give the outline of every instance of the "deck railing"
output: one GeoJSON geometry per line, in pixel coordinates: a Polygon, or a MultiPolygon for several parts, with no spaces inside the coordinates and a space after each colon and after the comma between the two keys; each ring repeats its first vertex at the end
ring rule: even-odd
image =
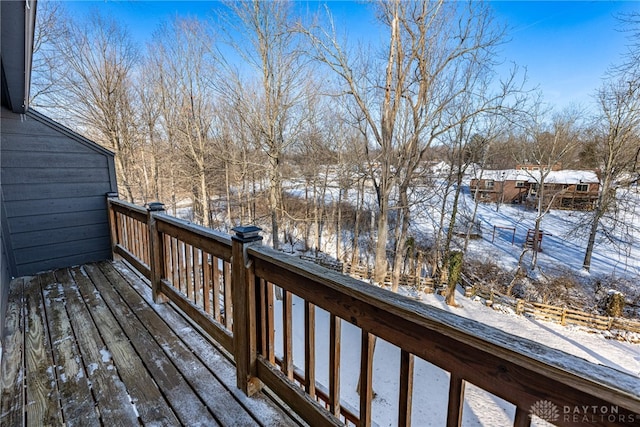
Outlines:
{"type": "Polygon", "coordinates": [[[446,422],[448,426],[461,426],[465,395],[465,385],[470,383],[515,405],[514,426],[528,426],[539,407],[556,409],[546,419],[558,425],[636,425],[640,416],[640,379],[607,367],[601,366],[385,290],[263,246],[256,227],[236,227],[233,238],[169,216],[152,204],[149,209],[144,209],[110,197],[108,201],[114,255],[124,258],[150,280],[156,302],[171,300],[234,356],[238,387],[250,396],[265,385],[311,425],[372,425],[373,367],[376,338],[399,348],[397,425],[410,425],[414,392],[414,369],[417,357],[447,372],[449,380],[446,422]],[[357,402],[347,401],[341,388],[341,360],[344,346],[359,346],[357,402]],[[345,323],[358,328],[359,342],[343,342],[341,330],[345,323]],[[328,368],[328,380],[319,381],[317,354],[324,354],[323,369],[328,368]],[[328,327],[316,327],[319,320],[328,321],[328,327]],[[588,417],[576,418],[574,408],[588,417]],[[295,337],[302,330],[303,338],[295,337]],[[298,347],[294,356],[294,342],[298,347]]]}

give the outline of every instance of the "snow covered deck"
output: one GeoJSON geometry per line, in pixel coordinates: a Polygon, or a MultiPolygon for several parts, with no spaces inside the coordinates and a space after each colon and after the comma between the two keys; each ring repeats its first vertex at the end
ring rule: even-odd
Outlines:
{"type": "Polygon", "coordinates": [[[169,304],[157,305],[152,302],[150,286],[120,263],[103,262],[15,279],[11,285],[7,321],[7,333],[3,347],[0,425],[173,425],[245,425],[286,426],[298,424],[261,392],[250,398],[236,388],[235,368],[226,356],[169,304]]]}

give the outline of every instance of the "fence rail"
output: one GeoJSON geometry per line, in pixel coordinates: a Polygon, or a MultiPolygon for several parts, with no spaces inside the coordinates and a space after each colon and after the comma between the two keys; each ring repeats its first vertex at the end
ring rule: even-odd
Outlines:
{"type": "MultiPolygon", "coordinates": [[[[400,365],[396,375],[399,386],[397,419],[399,425],[411,425],[413,389],[422,385],[414,382],[414,360],[419,358],[449,372],[447,426],[461,425],[467,381],[516,405],[514,426],[530,425],[529,409],[539,401],[551,401],[560,406],[619,407],[621,413],[640,413],[640,379],[603,366],[597,366],[564,353],[418,302],[330,270],[272,250],[261,245],[257,227],[236,227],[233,238],[171,217],[159,211],[145,210],[115,199],[108,200],[114,254],[123,257],[150,279],[156,302],[171,300],[234,356],[238,387],[250,395],[267,386],[294,411],[311,425],[324,426],[346,425],[372,426],[373,372],[375,342],[379,338],[399,347],[400,365]],[[348,323],[359,329],[359,401],[356,408],[346,403],[341,385],[341,365],[345,344],[341,341],[343,325],[348,323]],[[316,375],[318,350],[328,352],[328,384],[322,383],[316,375]],[[294,358],[293,347],[295,333],[303,331],[304,358],[294,358]],[[328,328],[319,328],[315,324],[321,309],[328,314],[328,328]],[[302,324],[294,322],[294,300],[303,307],[302,324]],[[327,348],[315,346],[319,339],[329,343],[327,348]]],[[[593,425],[621,425],[620,420],[599,419],[593,425]]],[[[560,425],[572,425],[562,418],[555,421],[560,425]]]]}
{"type": "Polygon", "coordinates": [[[640,333],[640,321],[630,319],[618,318],[590,313],[565,307],[557,306],[535,302],[531,302],[520,299],[513,298],[495,291],[486,291],[472,286],[470,280],[466,279],[467,287],[473,287],[466,293],[469,296],[477,296],[492,303],[497,303],[512,308],[517,315],[527,315],[539,319],[558,323],[564,326],[569,325],[573,325],[605,331],[626,331],[634,333],[640,333]]]}

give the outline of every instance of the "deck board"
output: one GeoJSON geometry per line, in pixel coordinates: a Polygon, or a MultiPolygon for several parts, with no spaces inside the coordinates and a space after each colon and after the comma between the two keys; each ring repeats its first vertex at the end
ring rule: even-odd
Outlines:
{"type": "Polygon", "coordinates": [[[171,408],[182,424],[187,425],[217,425],[215,418],[208,410],[197,394],[191,388],[146,328],[135,315],[127,304],[118,294],[99,268],[94,265],[86,265],[85,269],[115,317],[122,320],[121,324],[125,333],[130,339],[135,350],[159,388],[163,390],[164,397],[171,408]]]}
{"type": "Polygon", "coordinates": [[[219,381],[182,341],[170,339],[172,333],[169,327],[136,291],[126,282],[122,280],[123,276],[108,263],[101,263],[100,268],[110,282],[116,284],[116,289],[132,308],[140,320],[146,327],[151,335],[156,339],[159,346],[165,351],[166,357],[174,363],[189,384],[201,396],[217,396],[217,399],[208,399],[204,402],[207,406],[216,416],[218,422],[224,426],[250,425],[255,422],[219,381]]]}
{"type": "Polygon", "coordinates": [[[8,425],[22,425],[24,406],[24,384],[23,351],[24,334],[23,325],[24,321],[23,310],[23,278],[18,278],[11,282],[8,297],[13,303],[8,305],[5,326],[5,342],[1,366],[0,387],[2,395],[0,402],[0,420],[8,425]]]}
{"type": "MultiPolygon", "coordinates": [[[[103,357],[107,348],[80,293],[77,285],[73,278],[70,270],[64,269],[55,272],[56,278],[62,285],[66,302],[66,306],[87,376],[92,386],[92,396],[95,401],[95,406],[104,425],[137,425],[138,417],[132,405],[125,385],[119,377],[112,359],[103,357]]],[[[78,269],[76,274],[80,274],[78,269]]]]}
{"type": "Polygon", "coordinates": [[[46,321],[43,297],[38,277],[36,276],[25,282],[24,291],[24,301],[26,309],[25,344],[26,388],[26,397],[25,404],[27,426],[48,425],[59,425],[63,423],[62,413],[59,406],[59,396],[54,369],[53,355],[51,349],[48,328],[45,323],[46,321]]]}
{"type": "Polygon", "coordinates": [[[104,360],[112,359],[118,373],[126,387],[132,403],[135,407],[142,423],[157,423],[161,425],[178,425],[178,420],[168,405],[142,360],[138,357],[130,339],[123,330],[114,315],[109,309],[91,280],[83,271],[79,271],[74,277],[83,298],[91,309],[92,316],[107,347],[100,351],[104,360]]]}
{"type": "Polygon", "coordinates": [[[150,287],[125,264],[106,262],[59,270],[13,281],[11,286],[3,346],[0,426],[36,425],[161,425],[289,426],[299,424],[262,393],[250,398],[235,388],[235,369],[231,363],[209,339],[169,304],[153,305],[150,287]]]}
{"type": "MultiPolygon", "coordinates": [[[[298,418],[294,420],[282,417],[280,409],[274,406],[272,402],[262,393],[258,393],[249,398],[236,387],[235,367],[230,363],[225,363],[225,356],[217,349],[209,344],[202,331],[190,323],[176,310],[167,304],[154,304],[150,287],[144,284],[138,272],[129,268],[123,263],[116,263],[112,266],[129,282],[132,288],[136,290],[149,306],[175,331],[179,331],[180,337],[185,346],[205,364],[233,398],[244,408],[246,412],[254,420],[253,424],[232,423],[231,425],[287,426],[298,425],[302,423],[298,418]]],[[[239,417],[240,413],[234,413],[230,411],[228,415],[232,417],[239,417]]],[[[237,419],[242,422],[242,417],[237,419]]]]}
{"type": "Polygon", "coordinates": [[[53,271],[39,276],[40,285],[43,292],[47,315],[46,318],[48,325],[53,353],[55,357],[54,364],[56,371],[57,384],[62,408],[67,426],[76,426],[95,425],[99,424],[99,418],[94,406],[90,388],[70,320],[67,313],[64,297],[64,290],[55,278],[53,271]]]}

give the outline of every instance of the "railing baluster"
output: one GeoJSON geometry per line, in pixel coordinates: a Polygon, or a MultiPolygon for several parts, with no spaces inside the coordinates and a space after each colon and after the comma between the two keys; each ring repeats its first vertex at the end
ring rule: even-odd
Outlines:
{"type": "Polygon", "coordinates": [[[414,363],[414,355],[404,350],[401,350],[400,378],[398,426],[410,426],[411,424],[412,401],[413,385],[414,363]]]}
{"type": "Polygon", "coordinates": [[[283,291],[283,336],[283,370],[286,376],[291,380],[293,380],[293,355],[292,342],[293,344],[292,333],[293,328],[292,321],[292,294],[284,289],[283,291]]]}
{"type": "Polygon", "coordinates": [[[372,382],[374,346],[375,346],[375,336],[363,330],[362,332],[361,349],[360,382],[359,380],[360,408],[360,418],[359,427],[369,427],[371,424],[371,402],[373,393],[372,382]]]}
{"type": "Polygon", "coordinates": [[[267,301],[266,288],[267,286],[265,280],[260,278],[259,281],[259,298],[257,302],[259,305],[259,320],[260,329],[259,354],[266,359],[267,358],[268,344],[267,336],[268,324],[268,315],[267,313],[269,308],[267,301]]]}
{"type": "Polygon", "coordinates": [[[516,410],[514,422],[513,426],[516,427],[529,427],[531,423],[531,417],[528,411],[520,407],[517,407],[516,410]]]}
{"type": "Polygon", "coordinates": [[[220,293],[221,284],[220,275],[220,269],[219,267],[220,259],[216,257],[212,257],[213,279],[213,315],[215,320],[219,322],[221,321],[220,293]]]}
{"type": "MultiPolygon", "coordinates": [[[[151,243],[150,237],[151,237],[148,233],[144,232],[143,233],[145,245],[145,249],[144,252],[147,263],[147,265],[151,265],[152,258],[151,243]]],[[[144,230],[144,223],[142,229],[144,230]]]]}
{"type": "Polygon", "coordinates": [[[464,400],[465,382],[461,377],[454,372],[450,372],[450,376],[449,397],[447,413],[447,427],[459,427],[462,423],[462,416],[464,400]]]}
{"type": "Polygon", "coordinates": [[[267,308],[268,306],[267,315],[267,337],[268,351],[267,355],[268,359],[271,364],[275,364],[275,337],[274,314],[274,286],[272,283],[266,282],[267,300],[267,308]]]}
{"type": "MultiPolygon", "coordinates": [[[[202,250],[200,249],[198,250],[199,254],[198,260],[199,262],[199,269],[198,269],[200,292],[199,299],[200,297],[200,305],[205,312],[205,299],[209,299],[209,295],[205,293],[205,271],[208,267],[208,262],[206,258],[207,254],[202,250]]],[[[209,289],[208,285],[206,289],[209,289]]]]}
{"type": "Polygon", "coordinates": [[[341,340],[341,319],[333,314],[330,314],[330,340],[329,344],[330,348],[329,361],[329,407],[331,414],[337,417],[340,415],[340,362],[341,340]]]}
{"type": "Polygon", "coordinates": [[[133,248],[133,252],[136,257],[141,260],[143,260],[143,259],[140,254],[141,253],[140,246],[140,241],[141,239],[139,235],[139,227],[137,227],[138,222],[134,219],[131,219],[132,240],[133,248]]]}
{"type": "Polygon", "coordinates": [[[185,244],[186,273],[187,294],[187,298],[193,302],[194,300],[194,295],[193,272],[193,248],[190,244],[185,244]]]}
{"type": "Polygon", "coordinates": [[[180,286],[178,289],[186,295],[187,295],[187,280],[186,282],[187,270],[186,251],[187,251],[185,242],[179,241],[179,258],[180,286]]]}
{"type": "Polygon", "coordinates": [[[231,266],[228,262],[224,262],[223,265],[224,287],[224,300],[225,322],[225,326],[228,330],[232,330],[232,294],[231,271],[231,266]]]}
{"type": "Polygon", "coordinates": [[[172,280],[174,289],[179,289],[180,282],[179,277],[179,265],[178,246],[178,242],[176,238],[172,237],[171,240],[172,262],[172,280]]]}
{"type": "Polygon", "coordinates": [[[305,300],[304,326],[305,334],[305,392],[315,399],[316,394],[315,385],[316,381],[315,376],[315,306],[305,300]]]}
{"type": "Polygon", "coordinates": [[[130,226],[131,217],[125,216],[123,217],[125,228],[125,237],[124,241],[125,245],[125,248],[130,251],[133,251],[131,243],[130,226]]]}
{"type": "Polygon", "coordinates": [[[194,287],[195,291],[194,302],[197,306],[203,306],[202,301],[203,296],[202,273],[201,251],[199,249],[194,247],[193,249],[194,261],[194,287]]]}
{"type": "Polygon", "coordinates": [[[210,255],[206,252],[202,251],[203,278],[203,308],[206,313],[211,314],[211,265],[209,261],[210,255]]]}
{"type": "Polygon", "coordinates": [[[164,266],[165,268],[164,275],[167,279],[172,280],[172,270],[171,247],[171,237],[163,233],[162,237],[164,240],[164,258],[165,256],[164,266]]]}

